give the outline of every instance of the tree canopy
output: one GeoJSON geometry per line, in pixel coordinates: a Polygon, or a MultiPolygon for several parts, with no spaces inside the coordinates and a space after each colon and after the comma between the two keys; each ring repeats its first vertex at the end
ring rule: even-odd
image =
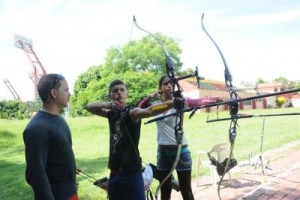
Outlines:
{"type": "MultiPolygon", "coordinates": [[[[74,93],[71,98],[70,114],[73,116],[83,116],[88,114],[84,108],[89,102],[98,101],[109,101],[108,92],[108,86],[110,82],[116,79],[119,79],[124,81],[128,89],[129,97],[127,101],[128,104],[136,105],[144,96],[148,95],[158,89],[158,80],[160,76],[166,73],[166,57],[160,44],[151,36],[146,36],[139,40],[133,40],[129,42],[122,47],[110,47],[107,51],[104,65],[90,67],[87,71],[81,74],[75,82],[74,93]]],[[[177,41],[159,33],[154,34],[164,43],[169,51],[171,57],[174,64],[174,70],[177,74],[183,66],[179,56],[182,53],[177,41]]]]}

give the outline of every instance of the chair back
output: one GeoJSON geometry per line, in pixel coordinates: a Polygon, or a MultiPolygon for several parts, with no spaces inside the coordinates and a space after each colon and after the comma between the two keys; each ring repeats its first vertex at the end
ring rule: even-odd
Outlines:
{"type": "Polygon", "coordinates": [[[225,160],[228,156],[230,148],[230,144],[228,143],[221,143],[213,145],[209,152],[209,153],[215,157],[217,161],[221,162],[225,160]]]}

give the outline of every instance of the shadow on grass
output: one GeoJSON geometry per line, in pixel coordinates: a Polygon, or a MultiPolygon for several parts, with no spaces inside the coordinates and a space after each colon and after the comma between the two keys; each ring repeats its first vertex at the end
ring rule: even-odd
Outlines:
{"type": "MultiPolygon", "coordinates": [[[[9,156],[4,159],[3,160],[3,156],[0,160],[0,200],[12,200],[16,199],[29,200],[33,199],[33,193],[31,187],[27,183],[25,179],[25,163],[13,162],[9,161],[9,156]]],[[[77,166],[83,171],[95,179],[99,179],[109,175],[107,167],[107,157],[101,157],[103,158],[91,159],[77,159],[76,162],[77,166]]],[[[104,197],[105,192],[101,189],[95,186],[89,181],[80,175],[76,175],[80,186],[79,194],[82,196],[86,195],[91,196],[91,199],[95,199],[95,196],[99,197],[99,193],[103,193],[103,195],[100,199],[104,197]],[[96,194],[93,194],[95,190],[96,194]]],[[[90,199],[86,197],[81,199],[90,199]]]]}
{"type": "Polygon", "coordinates": [[[108,158],[106,157],[98,157],[100,158],[90,159],[76,159],[76,163],[79,169],[81,169],[85,174],[81,173],[77,176],[78,186],[79,190],[78,191],[79,199],[84,200],[98,200],[107,199],[107,192],[102,189],[94,185],[94,181],[105,177],[109,177],[109,171],[107,167],[108,158]]]}
{"type": "Polygon", "coordinates": [[[5,200],[20,199],[28,200],[33,199],[32,191],[31,190],[30,186],[26,183],[25,178],[25,163],[21,163],[6,161],[8,160],[1,159],[0,162],[0,169],[1,167],[0,174],[0,192],[1,200],[5,200]]]}
{"type": "Polygon", "coordinates": [[[8,147],[19,142],[19,137],[18,139],[17,135],[10,131],[6,130],[1,130],[0,133],[0,141],[1,151],[3,151],[3,149],[8,147]]]}
{"type": "Polygon", "coordinates": [[[0,138],[5,139],[10,138],[14,138],[17,136],[15,134],[9,131],[5,130],[1,130],[0,133],[0,138]]]}
{"type": "Polygon", "coordinates": [[[24,145],[16,145],[20,143],[14,143],[12,144],[8,143],[4,143],[4,145],[1,141],[0,143],[1,149],[0,154],[0,158],[7,158],[12,157],[18,155],[24,155],[24,145]]]}
{"type": "MultiPolygon", "coordinates": [[[[102,158],[90,159],[76,159],[77,168],[81,170],[82,170],[82,172],[87,174],[95,178],[96,179],[102,178],[104,177],[99,177],[99,175],[102,176],[108,176],[107,171],[108,171],[107,166],[108,158],[106,157],[100,157],[102,158]]],[[[85,175],[83,174],[78,174],[81,175],[85,175]]]]}

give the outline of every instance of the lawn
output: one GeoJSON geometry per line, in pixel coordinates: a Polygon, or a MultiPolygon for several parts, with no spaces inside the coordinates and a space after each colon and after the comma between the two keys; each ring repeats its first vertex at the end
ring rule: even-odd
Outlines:
{"type": "MultiPolygon", "coordinates": [[[[0,120],[0,200],[33,199],[31,188],[26,183],[24,177],[25,164],[24,153],[24,147],[22,137],[22,132],[29,120],[0,120]]],[[[235,142],[234,157],[240,162],[248,159],[249,154],[256,155],[260,152],[260,143],[262,131],[263,119],[265,119],[264,134],[264,151],[276,148],[293,141],[299,140],[300,136],[300,115],[293,116],[255,117],[238,120],[239,125],[235,142]]],[[[97,179],[108,176],[107,162],[108,158],[108,124],[107,120],[96,116],[91,117],[73,118],[66,118],[69,124],[72,132],[73,144],[77,165],[82,171],[97,179]]],[[[228,142],[228,130],[230,121],[226,121],[210,123],[206,123],[207,116],[211,119],[217,118],[216,113],[198,113],[193,116],[192,119],[188,119],[188,112],[184,121],[184,134],[188,139],[191,152],[194,160],[193,169],[195,169],[195,157],[198,150],[208,150],[212,144],[223,142],[228,142]]],[[[140,144],[140,150],[144,163],[156,163],[156,130],[155,123],[143,125],[140,144]]],[[[106,199],[106,193],[81,176],[78,176],[79,186],[79,198],[85,200],[95,200],[106,199]]],[[[299,112],[299,108],[287,108],[283,109],[277,109],[255,110],[244,111],[242,113],[261,114],[299,112]]],[[[228,112],[220,112],[218,117],[223,117],[228,116],[228,112]]],[[[152,189],[154,193],[157,183],[154,182],[152,189]]],[[[195,177],[195,171],[193,171],[193,177],[195,177]]],[[[201,173],[208,173],[204,171],[201,173]]]]}

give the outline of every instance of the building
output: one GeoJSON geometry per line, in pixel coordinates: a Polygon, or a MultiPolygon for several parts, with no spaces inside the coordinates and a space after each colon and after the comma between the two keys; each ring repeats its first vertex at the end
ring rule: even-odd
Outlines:
{"type": "MultiPolygon", "coordinates": [[[[234,85],[234,88],[238,95],[239,99],[244,99],[246,100],[239,103],[239,110],[254,109],[276,108],[276,99],[279,96],[273,96],[247,100],[247,98],[267,94],[269,94],[286,90],[285,84],[280,83],[265,83],[259,84],[253,88],[247,88],[241,85],[234,85]]],[[[206,79],[201,81],[199,89],[197,86],[197,81],[193,78],[188,78],[190,79],[180,80],[179,83],[181,86],[185,97],[193,98],[216,97],[220,97],[225,101],[229,101],[229,95],[226,87],[224,81],[208,80],[206,79]]],[[[300,107],[300,97],[296,96],[290,93],[280,95],[286,99],[285,107],[295,104],[300,107]]],[[[205,111],[208,112],[220,110],[228,110],[228,104],[218,106],[206,108],[205,111]]]]}

